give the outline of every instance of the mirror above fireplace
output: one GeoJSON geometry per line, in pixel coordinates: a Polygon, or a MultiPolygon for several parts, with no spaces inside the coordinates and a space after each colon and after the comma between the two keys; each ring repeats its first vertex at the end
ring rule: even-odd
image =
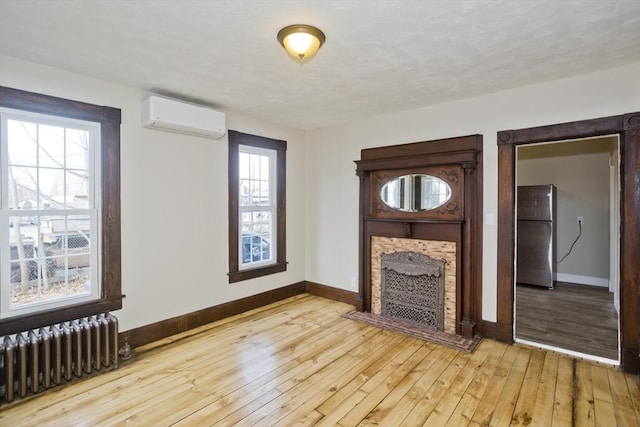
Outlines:
{"type": "Polygon", "coordinates": [[[409,174],[394,178],[386,182],[382,187],[380,194],[381,199],[388,207],[404,212],[418,212],[431,210],[439,207],[443,205],[450,199],[452,192],[451,188],[446,182],[439,178],[434,176],[422,174],[409,174]]]}

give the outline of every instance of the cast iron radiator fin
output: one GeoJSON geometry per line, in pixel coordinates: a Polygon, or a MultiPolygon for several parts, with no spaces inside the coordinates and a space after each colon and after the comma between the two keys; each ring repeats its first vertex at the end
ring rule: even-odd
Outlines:
{"type": "Polygon", "coordinates": [[[61,384],[106,368],[118,368],[118,319],[109,313],[105,313],[47,326],[6,336],[0,338],[0,401],[12,402],[16,398],[22,398],[31,393],[38,393],[61,384]]]}

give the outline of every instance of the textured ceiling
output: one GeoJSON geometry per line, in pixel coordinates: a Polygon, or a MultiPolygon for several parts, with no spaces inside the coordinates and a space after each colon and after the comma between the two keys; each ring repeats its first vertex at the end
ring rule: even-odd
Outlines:
{"type": "Polygon", "coordinates": [[[386,113],[400,111],[517,86],[599,70],[640,60],[640,0],[487,0],[483,1],[439,0],[227,0],[190,1],[186,0],[57,0],[0,0],[0,53],[171,96],[196,101],[230,111],[238,111],[272,122],[300,129],[311,129],[386,113]],[[302,66],[291,61],[275,38],[279,29],[293,23],[313,24],[326,32],[327,41],[314,60],[302,66]]]}

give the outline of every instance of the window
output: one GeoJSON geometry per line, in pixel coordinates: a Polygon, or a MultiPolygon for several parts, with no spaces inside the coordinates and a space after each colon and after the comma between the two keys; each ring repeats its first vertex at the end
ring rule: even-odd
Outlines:
{"type": "Polygon", "coordinates": [[[120,257],[119,153],[120,110],[0,87],[0,243],[0,335],[121,308],[120,257]]]}
{"type": "Polygon", "coordinates": [[[229,281],[236,282],[286,270],[285,210],[285,196],[286,142],[242,133],[229,130],[229,281]]]}
{"type": "Polygon", "coordinates": [[[64,305],[70,300],[83,301],[98,299],[100,288],[97,244],[100,231],[99,220],[100,179],[99,174],[100,124],[96,123],[3,109],[0,113],[1,143],[2,154],[0,164],[2,173],[0,230],[5,244],[0,245],[0,259],[9,260],[0,264],[3,284],[0,296],[0,315],[5,318],[46,308],[64,305]]]}
{"type": "Polygon", "coordinates": [[[240,234],[239,257],[239,269],[243,270],[273,263],[275,259],[275,241],[276,237],[274,220],[277,216],[276,203],[276,187],[270,184],[275,182],[277,161],[275,150],[258,148],[253,146],[239,145],[239,204],[239,230],[240,234]]]}

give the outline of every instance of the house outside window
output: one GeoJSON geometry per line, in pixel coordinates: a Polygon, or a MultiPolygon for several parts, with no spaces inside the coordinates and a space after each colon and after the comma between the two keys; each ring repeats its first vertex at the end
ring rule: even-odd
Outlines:
{"type": "Polygon", "coordinates": [[[0,336],[122,308],[120,244],[120,110],[0,86],[0,336]]]}
{"type": "Polygon", "coordinates": [[[0,166],[2,173],[0,230],[4,244],[0,245],[0,272],[3,284],[0,297],[1,317],[8,317],[66,304],[70,301],[79,302],[96,299],[100,294],[98,250],[100,183],[99,167],[100,161],[100,124],[18,111],[0,110],[1,148],[0,166]]]}
{"type": "Polygon", "coordinates": [[[285,164],[286,142],[242,133],[229,130],[229,274],[230,282],[234,282],[287,270],[286,269],[285,220],[285,164]]]}

